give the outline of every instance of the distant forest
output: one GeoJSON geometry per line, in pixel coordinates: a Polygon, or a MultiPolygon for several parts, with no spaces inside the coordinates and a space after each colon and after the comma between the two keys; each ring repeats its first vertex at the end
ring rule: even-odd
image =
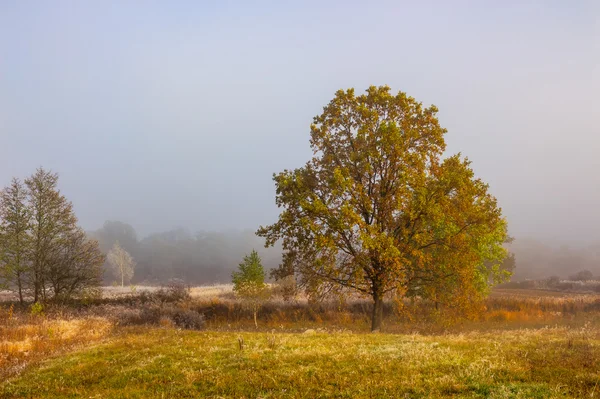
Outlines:
{"type": "MultiPolygon", "coordinates": [[[[163,284],[172,279],[180,279],[191,285],[222,283],[230,283],[231,275],[245,255],[256,249],[261,257],[265,268],[269,269],[277,267],[281,260],[281,248],[264,248],[264,240],[256,236],[252,230],[240,231],[218,232],[202,231],[194,233],[182,228],[152,234],[140,240],[133,226],[119,221],[107,221],[101,229],[88,233],[91,237],[97,239],[101,250],[106,254],[116,242],[133,256],[136,265],[131,283],[140,285],[147,284],[154,285],[163,284]]],[[[111,284],[118,280],[110,268],[105,265],[104,284],[111,284]]]]}
{"type": "MultiPolygon", "coordinates": [[[[232,272],[242,260],[243,256],[255,248],[260,255],[266,269],[276,268],[281,261],[281,247],[264,248],[264,239],[257,237],[252,230],[223,232],[203,231],[193,233],[183,228],[153,234],[140,239],[132,225],[119,221],[107,221],[102,228],[87,234],[99,241],[101,250],[106,254],[116,242],[132,255],[136,263],[132,284],[163,284],[172,279],[180,279],[191,285],[221,283],[230,283],[232,272]]],[[[550,246],[532,239],[517,239],[508,246],[510,252],[514,254],[515,265],[512,280],[517,281],[546,278],[554,275],[563,278],[567,278],[581,270],[590,270],[596,278],[600,279],[600,244],[581,248],[573,248],[565,246],[550,246]]],[[[104,284],[110,285],[118,279],[109,268],[105,266],[104,284]]]]}
{"type": "Polygon", "coordinates": [[[567,279],[581,271],[586,270],[590,271],[596,280],[600,280],[600,243],[579,247],[563,245],[549,245],[533,239],[525,238],[516,240],[508,246],[509,251],[515,254],[516,262],[516,267],[511,281],[520,281],[528,279],[539,279],[554,276],[567,279]]]}

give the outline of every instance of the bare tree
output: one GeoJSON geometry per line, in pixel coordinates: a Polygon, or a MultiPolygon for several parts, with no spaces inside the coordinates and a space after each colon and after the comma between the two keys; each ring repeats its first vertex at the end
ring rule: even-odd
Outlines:
{"type": "Polygon", "coordinates": [[[99,248],[98,242],[88,238],[82,229],[78,228],[64,236],[62,241],[62,245],[53,253],[46,272],[46,279],[55,300],[67,300],[76,295],[84,293],[86,290],[99,286],[102,280],[102,267],[105,261],[105,257],[99,248]]]}
{"type": "Polygon", "coordinates": [[[107,256],[108,261],[116,275],[121,277],[121,284],[123,288],[124,282],[129,280],[133,277],[134,271],[135,263],[132,257],[126,250],[122,248],[117,241],[109,252],[107,256]]]}

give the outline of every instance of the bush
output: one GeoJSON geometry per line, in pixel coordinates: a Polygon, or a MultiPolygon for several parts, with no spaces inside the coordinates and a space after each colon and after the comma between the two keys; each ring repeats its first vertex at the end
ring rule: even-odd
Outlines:
{"type": "Polygon", "coordinates": [[[513,289],[534,289],[538,288],[538,282],[535,280],[526,280],[522,281],[513,281],[506,283],[498,285],[498,288],[513,289]]]}
{"type": "Polygon", "coordinates": [[[546,280],[547,286],[552,288],[557,286],[559,285],[561,281],[560,277],[556,276],[551,276],[546,280]]]}
{"type": "Polygon", "coordinates": [[[189,289],[182,281],[178,280],[172,280],[167,286],[161,288],[152,294],[155,298],[161,302],[166,303],[171,303],[182,302],[190,299],[190,293],[189,289]]]}
{"type": "Polygon", "coordinates": [[[204,328],[205,324],[205,320],[203,315],[196,311],[171,305],[165,306],[150,305],[144,305],[141,309],[134,309],[126,308],[117,315],[117,323],[122,326],[143,325],[151,325],[162,326],[169,325],[169,321],[174,325],[180,328],[186,329],[197,330],[204,328]]]}
{"type": "Polygon", "coordinates": [[[569,279],[575,281],[586,281],[593,280],[593,274],[591,271],[587,270],[582,270],[573,275],[570,276],[569,279]]]}
{"type": "Polygon", "coordinates": [[[174,308],[167,313],[169,313],[169,317],[176,326],[184,329],[197,330],[204,328],[205,324],[204,316],[198,312],[188,309],[174,308]]]}
{"type": "Polygon", "coordinates": [[[570,282],[561,282],[557,284],[556,283],[555,287],[557,290],[562,291],[569,291],[574,289],[574,283],[570,282]]]}
{"type": "Polygon", "coordinates": [[[121,326],[141,325],[146,324],[153,324],[142,317],[141,309],[135,309],[125,308],[116,315],[116,323],[121,326]]]}
{"type": "Polygon", "coordinates": [[[43,315],[43,306],[41,303],[37,302],[36,302],[32,304],[30,308],[30,314],[33,316],[39,316],[43,315]]]}

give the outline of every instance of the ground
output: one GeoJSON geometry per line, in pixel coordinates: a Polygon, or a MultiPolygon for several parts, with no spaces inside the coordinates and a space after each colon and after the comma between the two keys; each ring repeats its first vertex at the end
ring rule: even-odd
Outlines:
{"type": "MultiPolygon", "coordinates": [[[[171,326],[153,327],[143,326],[106,328],[106,320],[85,318],[91,333],[85,341],[76,341],[31,363],[0,384],[0,398],[56,398],[78,397],[117,398],[177,397],[236,398],[415,398],[420,397],[511,398],[599,397],[600,391],[600,296],[570,296],[516,290],[495,293],[486,316],[477,322],[439,332],[368,333],[362,327],[354,330],[332,326],[326,321],[313,323],[310,329],[264,328],[258,332],[248,331],[245,324],[231,327],[212,325],[201,331],[182,330],[171,326]]],[[[39,323],[36,334],[54,334],[38,341],[68,340],[83,334],[81,321],[69,320],[62,328],[46,319],[39,323]]],[[[11,339],[26,341],[26,332],[11,339]]]]}

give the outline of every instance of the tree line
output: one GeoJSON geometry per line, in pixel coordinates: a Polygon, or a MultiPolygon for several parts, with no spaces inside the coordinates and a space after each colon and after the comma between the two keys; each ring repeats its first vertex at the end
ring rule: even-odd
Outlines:
{"type": "MultiPolygon", "coordinates": [[[[190,285],[199,285],[231,282],[231,274],[243,257],[254,249],[260,249],[265,243],[251,231],[228,231],[224,232],[200,231],[193,233],[186,229],[180,228],[154,233],[142,238],[138,238],[138,233],[134,227],[123,221],[109,220],[99,229],[89,232],[90,237],[98,240],[102,253],[109,254],[116,244],[130,255],[135,266],[130,274],[123,275],[107,261],[104,268],[103,284],[108,285],[114,284],[157,285],[168,283],[172,279],[181,280],[190,285]]],[[[281,262],[281,250],[277,247],[260,250],[265,269],[275,268],[281,262]]]]}
{"type": "Polygon", "coordinates": [[[509,245],[510,251],[514,253],[518,259],[518,266],[513,276],[513,281],[521,281],[531,279],[543,279],[552,276],[570,280],[595,279],[600,280],[600,243],[572,246],[546,243],[533,239],[524,237],[517,240],[509,245]],[[578,272],[588,271],[580,276],[578,272]]]}
{"type": "MultiPolygon", "coordinates": [[[[193,234],[182,228],[152,234],[140,240],[134,228],[129,224],[118,221],[107,221],[100,229],[86,233],[79,225],[71,203],[58,190],[58,174],[40,168],[31,176],[23,180],[15,178],[0,193],[0,288],[15,291],[21,303],[27,300],[39,301],[64,300],[89,292],[102,285],[116,284],[120,285],[135,284],[162,285],[176,278],[190,285],[195,285],[230,282],[232,272],[243,257],[255,248],[259,248],[264,244],[252,231],[213,232],[203,231],[193,234]]],[[[275,268],[280,260],[280,252],[277,248],[264,250],[266,268],[275,268]]]]}
{"type": "Polygon", "coordinates": [[[35,173],[23,181],[15,177],[0,193],[0,287],[15,291],[21,303],[30,297],[34,302],[50,300],[65,300],[98,286],[102,277],[102,269],[105,259],[96,240],[90,239],[79,225],[71,204],[58,190],[58,174],[39,168],[35,173]]]}

